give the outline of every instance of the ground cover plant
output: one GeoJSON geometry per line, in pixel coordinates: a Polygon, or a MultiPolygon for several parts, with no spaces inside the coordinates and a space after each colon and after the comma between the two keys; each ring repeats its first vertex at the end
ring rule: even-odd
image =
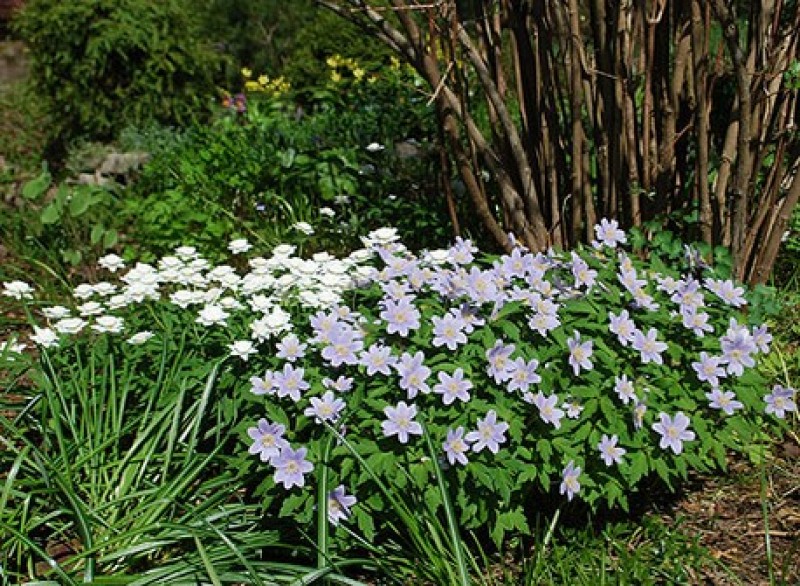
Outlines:
{"type": "MultiPolygon", "coordinates": [[[[612,221],[600,223],[593,247],[566,253],[532,253],[520,247],[500,257],[482,256],[470,242],[461,239],[449,248],[411,254],[392,229],[378,230],[365,239],[365,247],[339,260],[325,253],[302,259],[291,246],[275,247],[268,256],[255,256],[244,238],[230,242],[230,264],[213,266],[190,247],[182,247],[155,263],[129,267],[116,255],[100,260],[107,280],[76,287],[71,307],[37,306],[33,290],[23,282],[4,283],[4,295],[23,304],[36,324],[32,335],[12,343],[35,344],[47,383],[11,421],[14,483],[6,481],[1,515],[6,532],[25,497],[13,484],[43,476],[24,465],[34,437],[50,433],[39,415],[59,409],[58,381],[75,380],[67,374],[95,351],[116,361],[101,368],[132,373],[175,354],[196,357],[198,373],[183,374],[179,363],[167,369],[178,388],[149,397],[155,411],[169,397],[195,393],[202,399],[182,415],[162,415],[170,424],[168,455],[179,445],[188,466],[197,466],[194,452],[227,459],[219,465],[250,473],[234,477],[242,492],[227,492],[260,503],[264,515],[284,530],[280,539],[295,542],[305,532],[318,554],[317,569],[334,574],[341,560],[371,552],[377,561],[399,540],[413,555],[415,574],[437,583],[471,583],[479,563],[464,545],[470,529],[498,547],[511,535],[531,535],[530,512],[544,500],[624,507],[644,481],[679,485],[690,472],[722,468],[731,449],[756,457],[797,408],[794,389],[779,385],[769,387],[754,366],[769,349],[772,337],[755,313],[742,313],[750,294],[709,267],[694,265],[689,273],[666,264],[653,252],[623,250],[627,237],[612,221]]],[[[24,574],[47,547],[8,531],[15,555],[3,565],[24,574]]],[[[104,560],[99,547],[84,543],[72,566],[60,569],[77,577],[104,560]]],[[[64,521],[59,537],[89,534],[78,521],[64,521]]],[[[62,448],[38,460],[72,461],[72,454],[62,448]]],[[[99,416],[122,422],[122,408],[99,416]]],[[[39,526],[59,516],[40,512],[39,526]]],[[[168,558],[162,548],[150,561],[168,558]]],[[[6,358],[21,348],[7,345],[6,358]]],[[[87,462],[100,448],[87,448],[87,462]]],[[[73,501],[63,510],[83,510],[73,501]]]]}

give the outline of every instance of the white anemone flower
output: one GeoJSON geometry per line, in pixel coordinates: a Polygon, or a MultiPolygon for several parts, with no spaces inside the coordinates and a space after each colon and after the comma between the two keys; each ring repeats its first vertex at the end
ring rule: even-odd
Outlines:
{"type": "MultiPolygon", "coordinates": [[[[20,343],[15,340],[17,339],[10,339],[3,342],[0,340],[0,357],[4,354],[21,354],[26,348],[28,346],[24,343],[20,343]]],[[[13,357],[7,356],[8,360],[13,360],[13,357]]]]}
{"type": "Polygon", "coordinates": [[[245,239],[234,239],[228,244],[228,248],[232,254],[242,254],[247,252],[252,249],[252,245],[245,239]]]}
{"type": "Polygon", "coordinates": [[[117,294],[109,298],[106,303],[108,308],[112,310],[122,308],[127,306],[130,302],[127,296],[123,294],[117,294]]]}
{"type": "Polygon", "coordinates": [[[93,301],[89,301],[77,307],[78,313],[83,317],[93,316],[102,314],[104,310],[103,305],[97,302],[93,301]]]}
{"type": "Polygon", "coordinates": [[[293,245],[287,244],[282,244],[277,246],[273,249],[272,253],[274,257],[288,257],[294,254],[297,248],[293,245]]]}
{"type": "Polygon", "coordinates": [[[55,331],[61,334],[77,334],[86,326],[87,322],[80,318],[66,318],[58,321],[53,324],[55,331]]]}
{"type": "Polygon", "coordinates": [[[196,259],[198,257],[198,253],[196,248],[192,246],[180,246],[175,249],[175,254],[180,258],[185,261],[196,259]]]}
{"type": "Polygon", "coordinates": [[[3,295],[9,297],[19,300],[28,299],[32,299],[34,290],[32,286],[22,281],[3,282],[3,295]]]}
{"type": "Polygon", "coordinates": [[[61,306],[55,306],[51,307],[42,309],[42,313],[47,319],[54,320],[62,319],[67,317],[70,315],[70,311],[68,308],[61,306]]]}
{"type": "Polygon", "coordinates": [[[85,283],[82,283],[76,287],[73,291],[73,296],[77,299],[86,300],[92,297],[95,293],[95,289],[93,285],[85,283]]]}
{"type": "Polygon", "coordinates": [[[231,356],[236,356],[247,362],[250,356],[258,352],[253,342],[246,340],[240,340],[232,343],[229,346],[231,356]]]}
{"type": "Polygon", "coordinates": [[[312,225],[307,222],[301,221],[295,223],[292,227],[296,230],[306,235],[314,235],[315,231],[312,225]]]}
{"type": "Polygon", "coordinates": [[[107,297],[112,295],[116,293],[117,288],[114,284],[104,281],[95,284],[93,288],[96,294],[102,297],[107,297]]]}
{"type": "Polygon", "coordinates": [[[34,334],[30,336],[30,340],[36,344],[44,348],[48,348],[57,347],[59,342],[58,336],[55,331],[49,328],[41,328],[37,326],[34,326],[34,334]]]}
{"type": "Polygon", "coordinates": [[[106,315],[104,315],[97,318],[91,328],[96,331],[102,333],[121,333],[124,327],[124,320],[118,317],[106,315]]]}
{"type": "Polygon", "coordinates": [[[215,304],[211,304],[205,306],[200,312],[196,322],[204,326],[221,325],[226,325],[225,321],[230,315],[221,307],[215,304]]]}
{"type": "Polygon", "coordinates": [[[108,254],[108,255],[101,257],[98,262],[99,266],[113,273],[125,268],[125,263],[122,258],[115,254],[108,254]]]}
{"type": "Polygon", "coordinates": [[[137,333],[127,339],[127,342],[132,345],[141,345],[145,343],[155,336],[151,331],[146,330],[137,333]]]}

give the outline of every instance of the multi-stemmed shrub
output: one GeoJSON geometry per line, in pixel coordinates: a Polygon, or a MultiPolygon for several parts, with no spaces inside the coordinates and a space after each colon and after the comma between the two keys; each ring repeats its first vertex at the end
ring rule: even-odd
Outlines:
{"type": "MultiPolygon", "coordinates": [[[[604,219],[593,247],[567,253],[533,253],[519,247],[499,257],[482,257],[471,243],[461,239],[449,248],[412,254],[389,228],[371,233],[363,248],[340,260],[324,253],[303,260],[290,245],[275,248],[268,257],[244,258],[252,246],[242,239],[231,242],[232,264],[213,267],[188,246],[152,265],[138,264],[116,280],[76,288],[76,307],[39,308],[47,323],[38,323],[30,339],[54,368],[69,367],[75,346],[101,337],[125,354],[131,346],[155,356],[174,351],[177,338],[207,364],[219,364],[212,397],[218,402],[208,428],[236,426],[242,442],[217,446],[255,474],[245,492],[261,500],[266,514],[287,518],[300,529],[317,518],[317,545],[329,556],[331,534],[340,548],[360,543],[354,529],[369,540],[411,527],[421,510],[445,520],[441,541],[457,543],[460,530],[486,528],[498,544],[509,534],[528,533],[529,504],[545,498],[624,507],[647,477],[674,487],[691,472],[724,468],[731,450],[759,456],[772,430],[797,410],[794,389],[766,382],[755,367],[772,339],[765,325],[751,322],[745,312],[748,292],[703,265],[684,273],[652,256],[625,252],[626,234],[604,219]],[[319,524],[325,518],[338,527],[330,533],[319,524]]],[[[27,284],[5,283],[5,295],[25,300],[33,295],[27,284]]],[[[124,268],[120,258],[107,256],[100,265],[112,273],[124,268]]],[[[460,544],[452,551],[454,566],[465,567],[460,544]]],[[[427,550],[414,537],[409,539],[422,557],[427,550]]],[[[213,437],[200,430],[197,439],[213,437]]]]}

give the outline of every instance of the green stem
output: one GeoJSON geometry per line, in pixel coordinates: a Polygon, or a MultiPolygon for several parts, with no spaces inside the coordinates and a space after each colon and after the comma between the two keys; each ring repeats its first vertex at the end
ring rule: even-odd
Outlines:
{"type": "MultiPolygon", "coordinates": [[[[329,434],[327,440],[324,445],[322,456],[319,465],[319,481],[317,491],[317,568],[320,569],[329,565],[329,532],[328,509],[329,475],[328,464],[335,439],[335,435],[329,434]]],[[[323,577],[323,583],[328,582],[323,577]]]]}
{"type": "Polygon", "coordinates": [[[442,500],[444,507],[453,550],[455,555],[457,568],[459,575],[459,583],[463,586],[470,586],[469,576],[463,553],[463,542],[460,535],[454,509],[445,483],[443,473],[438,461],[438,456],[426,427],[423,427],[423,433],[428,449],[429,455],[434,467],[434,473],[442,500]]]}

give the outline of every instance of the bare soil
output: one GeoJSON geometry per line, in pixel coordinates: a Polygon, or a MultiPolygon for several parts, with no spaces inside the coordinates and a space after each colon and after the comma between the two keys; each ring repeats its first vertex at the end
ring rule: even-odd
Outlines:
{"type": "Polygon", "coordinates": [[[679,522],[682,530],[699,537],[700,544],[707,548],[733,575],[720,568],[711,568],[698,578],[698,584],[719,585],[740,584],[750,586],[770,585],[770,573],[776,585],[800,586],[800,442],[796,433],[790,433],[787,438],[761,466],[740,460],[733,462],[729,474],[723,477],[701,479],[697,486],[682,497],[671,512],[663,517],[669,522],[679,522]],[[768,546],[772,557],[771,570],[769,565],[768,546]]]}

